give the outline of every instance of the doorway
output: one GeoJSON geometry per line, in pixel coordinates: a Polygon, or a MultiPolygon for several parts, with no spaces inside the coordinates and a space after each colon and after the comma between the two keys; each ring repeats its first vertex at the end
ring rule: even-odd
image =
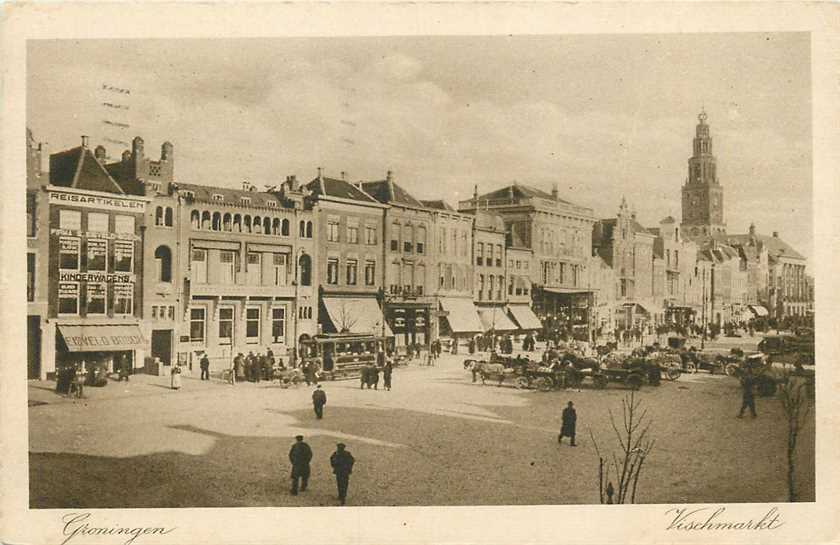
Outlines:
{"type": "Polygon", "coordinates": [[[40,316],[27,316],[27,341],[28,379],[39,379],[41,368],[41,341],[40,316]]]}
{"type": "Polygon", "coordinates": [[[163,365],[171,365],[172,345],[172,330],[152,330],[151,349],[151,354],[153,358],[157,356],[163,365]]]}

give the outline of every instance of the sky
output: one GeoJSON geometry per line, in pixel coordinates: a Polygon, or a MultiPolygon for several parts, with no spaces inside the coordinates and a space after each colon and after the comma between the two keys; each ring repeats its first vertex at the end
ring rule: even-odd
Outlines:
{"type": "Polygon", "coordinates": [[[562,198],[593,208],[597,217],[614,216],[624,196],[645,226],[656,226],[664,216],[681,217],[680,195],[700,109],[707,111],[724,197],[725,218],[730,232],[743,233],[753,221],[761,234],[776,232],[809,258],[813,257],[810,41],[806,33],[587,35],[530,36],[116,40],[30,41],[28,49],[28,127],[53,152],[77,146],[83,133],[117,159],[125,147],[107,140],[129,142],[136,134],[144,138],[147,154],[157,159],[162,142],[173,142],[177,181],[237,187],[246,179],[259,187],[278,184],[291,173],[308,182],[322,166],[326,175],[338,177],[343,170],[351,180],[377,180],[392,170],[396,181],[419,198],[443,198],[453,204],[472,195],[474,185],[483,193],[516,181],[549,191],[556,183],[562,198]],[[106,90],[105,85],[131,91],[127,94],[106,90]],[[105,124],[102,120],[130,125],[126,128],[105,124]],[[129,109],[105,107],[103,103],[123,105],[129,109]]]}

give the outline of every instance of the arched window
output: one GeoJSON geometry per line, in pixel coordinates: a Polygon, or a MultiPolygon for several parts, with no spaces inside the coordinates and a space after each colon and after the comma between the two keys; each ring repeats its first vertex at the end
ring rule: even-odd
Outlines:
{"type": "Polygon", "coordinates": [[[158,226],[162,226],[163,224],[163,207],[159,206],[157,208],[156,206],[155,217],[155,225],[158,226]]]}
{"type": "Polygon", "coordinates": [[[272,224],[272,231],[271,231],[273,235],[280,235],[280,222],[279,218],[274,218],[272,224]]]}
{"type": "Polygon", "coordinates": [[[260,216],[255,216],[252,221],[252,232],[256,234],[261,234],[262,232],[262,220],[260,216]]]}
{"type": "Polygon", "coordinates": [[[233,231],[236,232],[241,232],[242,230],[242,219],[240,215],[241,214],[235,214],[233,218],[233,231]]]}
{"type": "Polygon", "coordinates": [[[154,253],[157,274],[156,276],[159,282],[172,282],[172,261],[170,249],[166,246],[159,246],[154,253]]]}
{"type": "Polygon", "coordinates": [[[282,221],[281,234],[284,236],[289,236],[290,232],[290,223],[288,219],[283,219],[282,221]]]}
{"type": "Polygon", "coordinates": [[[311,286],[311,258],[307,254],[303,254],[299,260],[299,271],[300,285],[305,286],[311,286]]]}
{"type": "Polygon", "coordinates": [[[271,218],[267,217],[266,216],[263,220],[263,227],[262,232],[265,234],[271,234],[271,218]]]}
{"type": "Polygon", "coordinates": [[[306,224],[306,238],[312,238],[313,236],[313,225],[311,221],[307,221],[306,224]]]}
{"type": "Polygon", "coordinates": [[[299,237],[301,238],[305,238],[305,221],[301,220],[299,224],[299,237]]]}
{"type": "Polygon", "coordinates": [[[232,220],[230,212],[223,215],[223,230],[227,232],[231,232],[232,230],[232,220]]]}
{"type": "Polygon", "coordinates": [[[221,229],[221,213],[217,212],[214,212],[212,218],[212,230],[216,231],[220,231],[221,229]]]}
{"type": "Polygon", "coordinates": [[[201,229],[200,215],[198,211],[194,209],[191,213],[191,225],[193,229],[201,229]]]}
{"type": "Polygon", "coordinates": [[[202,213],[201,228],[205,230],[209,230],[210,228],[211,216],[209,211],[203,211],[202,213]]]}
{"type": "Polygon", "coordinates": [[[251,218],[249,215],[245,215],[243,219],[243,221],[242,232],[249,233],[251,233],[251,218]]]}

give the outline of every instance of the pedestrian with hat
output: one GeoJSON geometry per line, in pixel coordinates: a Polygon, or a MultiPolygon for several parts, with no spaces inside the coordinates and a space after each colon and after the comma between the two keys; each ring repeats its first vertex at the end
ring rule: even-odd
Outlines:
{"type": "Polygon", "coordinates": [[[345,505],[350,476],[355,461],[350,452],[346,450],[346,445],[338,442],[336,450],[330,457],[330,463],[336,478],[338,497],[341,505],[345,505]]]}
{"type": "Polygon", "coordinates": [[[306,490],[310,474],[310,464],[312,457],[312,451],[302,435],[296,435],[296,440],[289,452],[289,459],[292,465],[291,476],[292,483],[291,488],[291,495],[297,495],[299,490],[302,492],[306,490]]]}
{"type": "Polygon", "coordinates": [[[576,412],[572,401],[568,401],[568,406],[562,411],[562,420],[561,431],[558,437],[558,443],[562,445],[562,438],[567,437],[571,438],[571,446],[575,447],[576,412]]]}
{"type": "Polygon", "coordinates": [[[326,393],[325,393],[320,384],[319,384],[313,392],[312,397],[314,411],[317,419],[323,419],[323,408],[327,401],[326,393]]]}

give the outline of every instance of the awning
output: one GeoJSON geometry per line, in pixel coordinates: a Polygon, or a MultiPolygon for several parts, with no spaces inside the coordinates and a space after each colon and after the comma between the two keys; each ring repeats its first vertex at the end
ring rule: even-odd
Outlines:
{"type": "Polygon", "coordinates": [[[760,305],[748,305],[749,309],[757,316],[761,317],[766,316],[768,316],[768,310],[764,307],[760,305]]]}
{"type": "Polygon", "coordinates": [[[597,290],[593,288],[584,289],[582,288],[565,288],[545,287],[541,289],[546,292],[557,294],[585,294],[592,293],[597,290]]]}
{"type": "Polygon", "coordinates": [[[446,318],[453,333],[479,333],[484,330],[479,319],[473,302],[469,299],[444,297],[440,299],[441,308],[448,313],[446,318]]]}
{"type": "Polygon", "coordinates": [[[520,305],[509,305],[508,308],[514,319],[523,330],[535,330],[542,329],[543,326],[541,322],[530,307],[526,304],[520,305]]]}
{"type": "Polygon", "coordinates": [[[345,332],[367,334],[382,336],[384,323],[384,336],[391,337],[393,334],[384,317],[377,301],[374,297],[323,297],[323,303],[336,332],[345,332]]]}
{"type": "Polygon", "coordinates": [[[642,310],[640,311],[645,314],[650,314],[650,311],[645,306],[638,302],[627,302],[622,304],[622,306],[627,307],[637,307],[642,310]]]}
{"type": "Polygon", "coordinates": [[[485,331],[515,331],[519,329],[507,316],[503,308],[497,307],[492,307],[494,308],[479,309],[478,312],[485,331]]]}
{"type": "Polygon", "coordinates": [[[59,331],[69,351],[76,352],[116,351],[132,350],[145,347],[146,341],[142,334],[138,325],[123,324],[125,325],[58,325],[59,331]]]}

